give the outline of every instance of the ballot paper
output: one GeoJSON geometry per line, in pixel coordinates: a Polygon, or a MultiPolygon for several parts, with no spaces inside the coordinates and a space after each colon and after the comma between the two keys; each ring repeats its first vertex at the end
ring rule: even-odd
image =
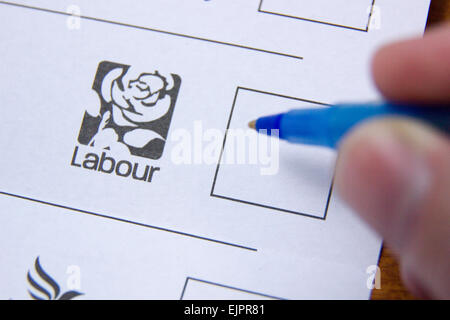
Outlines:
{"type": "Polygon", "coordinates": [[[10,299],[367,299],[380,282],[377,266],[382,241],[341,200],[333,188],[335,150],[291,144],[250,131],[246,124],[257,117],[298,108],[327,108],[334,103],[380,99],[370,77],[370,60],[376,49],[387,42],[423,34],[429,5],[428,0],[319,0],[189,0],[58,0],[0,1],[1,74],[0,83],[0,231],[0,298],[10,299]]]}

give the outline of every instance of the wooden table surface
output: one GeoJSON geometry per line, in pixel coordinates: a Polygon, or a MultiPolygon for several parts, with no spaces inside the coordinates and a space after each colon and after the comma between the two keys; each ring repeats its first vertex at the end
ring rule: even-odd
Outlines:
{"type": "MultiPolygon", "coordinates": [[[[383,249],[379,264],[381,272],[381,290],[374,289],[372,292],[372,300],[388,300],[397,299],[406,300],[415,299],[415,297],[409,293],[402,283],[399,271],[399,266],[394,254],[386,245],[383,249]]],[[[432,0],[427,26],[427,28],[444,21],[450,21],[450,0],[432,0]]]]}

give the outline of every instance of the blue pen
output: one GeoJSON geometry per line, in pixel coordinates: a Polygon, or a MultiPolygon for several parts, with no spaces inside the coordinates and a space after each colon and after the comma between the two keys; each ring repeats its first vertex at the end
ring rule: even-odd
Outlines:
{"type": "Polygon", "coordinates": [[[356,125],[364,121],[378,117],[405,117],[414,118],[426,122],[448,134],[450,126],[450,108],[447,106],[440,107],[436,106],[428,107],[386,103],[385,101],[380,103],[364,104],[343,104],[325,108],[315,109],[303,109],[293,110],[286,113],[263,117],[249,123],[250,127],[270,135],[272,131],[270,130],[278,129],[279,138],[293,143],[297,143],[335,148],[342,137],[356,125]]]}

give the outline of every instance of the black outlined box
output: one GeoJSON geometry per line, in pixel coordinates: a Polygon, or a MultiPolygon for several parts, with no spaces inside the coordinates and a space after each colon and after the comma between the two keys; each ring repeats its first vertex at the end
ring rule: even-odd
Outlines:
{"type": "Polygon", "coordinates": [[[285,300],[285,299],[249,290],[242,289],[214,282],[199,279],[190,277],[187,277],[181,295],[180,300],[285,300]]]}
{"type": "MultiPolygon", "coordinates": [[[[216,170],[210,196],[218,198],[238,202],[244,205],[251,205],[271,210],[325,220],[332,190],[336,154],[333,150],[313,146],[297,145],[262,135],[258,135],[254,130],[247,130],[248,122],[260,116],[285,112],[291,109],[304,108],[323,108],[328,106],[319,102],[292,97],[246,88],[238,87],[236,91],[228,122],[222,150],[216,170]],[[258,138],[258,154],[263,149],[262,153],[271,157],[262,157],[255,162],[249,161],[249,155],[239,163],[237,159],[228,155],[237,155],[236,147],[243,150],[235,138],[239,130],[244,130],[250,142],[254,133],[258,138]],[[264,153],[264,146],[270,146],[278,144],[278,151],[269,149],[264,153]],[[263,169],[265,173],[261,174],[263,169]]],[[[249,141],[247,148],[252,149],[249,141]]]]}
{"type": "Polygon", "coordinates": [[[324,24],[337,27],[367,32],[369,29],[370,20],[374,10],[375,0],[260,0],[259,12],[295,19],[324,24]]]}

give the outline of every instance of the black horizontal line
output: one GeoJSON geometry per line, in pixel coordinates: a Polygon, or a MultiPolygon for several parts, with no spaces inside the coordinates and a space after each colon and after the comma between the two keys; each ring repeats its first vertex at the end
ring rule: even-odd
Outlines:
{"type": "Polygon", "coordinates": [[[156,226],[145,224],[124,219],[110,216],[94,212],[71,207],[40,200],[28,197],[10,193],[0,191],[0,194],[12,197],[30,201],[59,208],[86,214],[94,216],[108,219],[144,227],[167,232],[197,239],[207,241],[238,248],[253,251],[257,251],[257,249],[237,244],[214,239],[196,235],[174,230],[156,226]]]}
{"type": "Polygon", "coordinates": [[[259,12],[288,18],[300,20],[305,21],[322,24],[341,28],[353,30],[355,31],[368,32],[368,30],[349,26],[343,25],[317,20],[305,18],[279,13],[261,10],[259,10],[259,12]]]}
{"type": "MultiPolygon", "coordinates": [[[[303,57],[294,55],[277,52],[243,45],[210,39],[195,36],[179,33],[173,32],[152,28],[145,27],[104,19],[81,15],[79,17],[83,19],[117,25],[120,26],[132,28],[160,33],[178,37],[181,37],[189,39],[203,41],[216,44],[244,49],[263,53],[276,55],[284,57],[296,59],[303,60],[303,57]]],[[[0,1],[0,4],[8,5],[22,8],[31,9],[44,12],[58,14],[66,16],[72,16],[72,14],[66,12],[38,7],[15,3],[4,1],[0,1]]]]}
{"type": "Polygon", "coordinates": [[[264,294],[257,292],[249,290],[247,290],[235,287],[214,282],[200,279],[191,277],[187,277],[185,283],[180,299],[181,300],[183,300],[188,282],[189,281],[195,281],[204,283],[210,285],[221,287],[228,289],[246,293],[259,296],[277,300],[286,300],[286,299],[270,295],[264,294]]]}
{"type": "Polygon", "coordinates": [[[320,220],[325,220],[325,218],[323,217],[313,215],[299,212],[280,208],[262,204],[252,202],[233,198],[219,195],[213,193],[212,192],[210,196],[226,200],[230,200],[232,201],[241,203],[260,207],[268,209],[270,209],[282,212],[308,217],[320,220]]]}
{"type": "Polygon", "coordinates": [[[250,88],[242,87],[238,87],[238,90],[243,90],[252,92],[257,93],[269,95],[287,99],[305,102],[309,103],[318,104],[316,105],[330,106],[330,104],[320,102],[312,100],[304,99],[291,96],[264,91],[250,88]]]}
{"type": "Polygon", "coordinates": [[[263,10],[262,8],[263,2],[263,0],[260,0],[260,3],[258,8],[258,12],[262,13],[275,15],[288,18],[306,21],[316,23],[332,26],[347,29],[364,32],[368,32],[369,30],[369,26],[375,4],[375,0],[372,0],[372,3],[370,12],[368,17],[368,21],[365,29],[361,28],[359,28],[343,25],[312,19],[304,18],[296,16],[263,10]]]}

